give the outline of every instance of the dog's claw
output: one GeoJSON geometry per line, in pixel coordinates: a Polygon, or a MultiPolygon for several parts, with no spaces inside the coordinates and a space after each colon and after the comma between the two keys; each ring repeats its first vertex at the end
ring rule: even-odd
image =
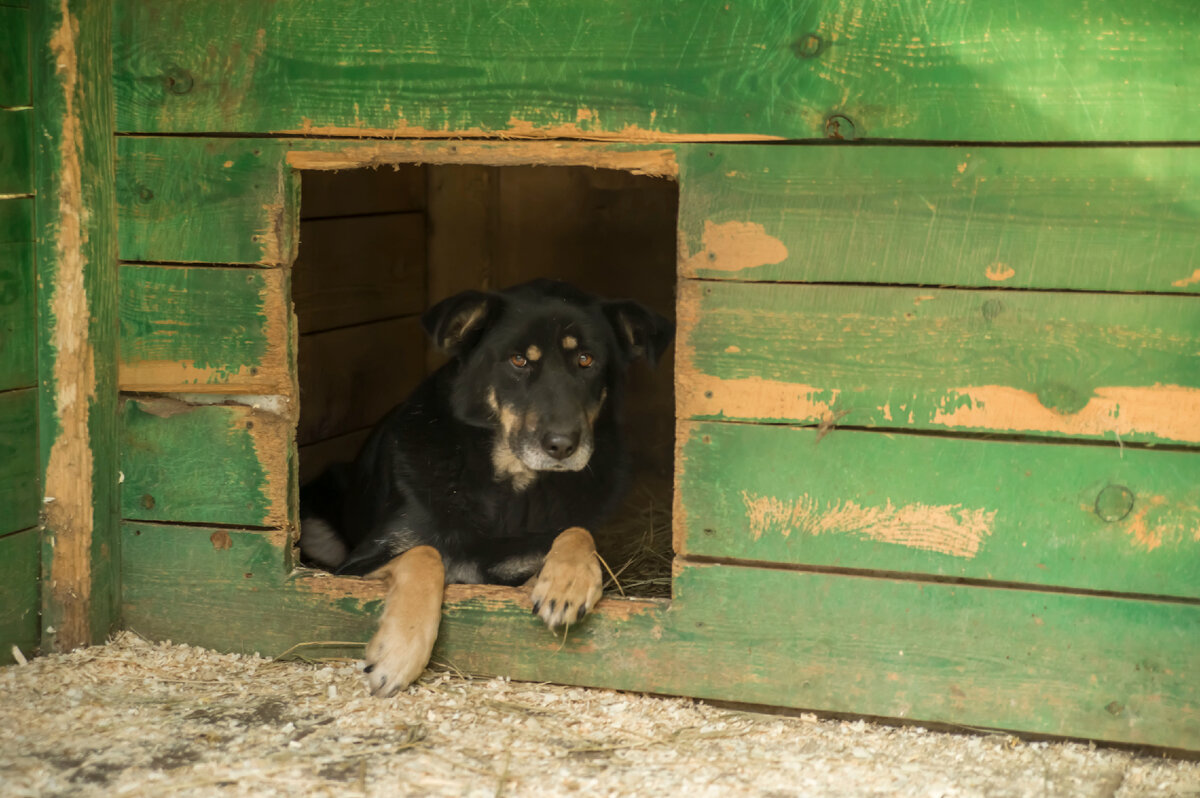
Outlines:
{"type": "Polygon", "coordinates": [[[532,598],[534,611],[552,630],[583,618],[602,596],[602,575],[591,536],[585,529],[574,527],[559,535],[546,558],[541,571],[533,582],[532,598]]]}

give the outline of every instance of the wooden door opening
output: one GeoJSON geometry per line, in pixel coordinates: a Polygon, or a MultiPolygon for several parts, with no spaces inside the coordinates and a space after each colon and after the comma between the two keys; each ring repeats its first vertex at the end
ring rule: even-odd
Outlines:
{"type": "MultiPolygon", "coordinates": [[[[678,184],[672,180],[586,166],[401,165],[370,169],[301,172],[300,244],[293,272],[293,300],[297,317],[300,412],[297,430],[300,484],[315,478],[328,464],[352,459],[373,425],[443,361],[421,332],[419,318],[423,309],[463,289],[500,289],[541,276],[561,279],[603,296],[633,298],[672,319],[674,313],[678,184]]],[[[627,596],[669,597],[674,443],[673,347],[652,370],[640,362],[631,370],[624,422],[635,468],[632,486],[622,511],[595,533],[600,551],[627,596]]]]}

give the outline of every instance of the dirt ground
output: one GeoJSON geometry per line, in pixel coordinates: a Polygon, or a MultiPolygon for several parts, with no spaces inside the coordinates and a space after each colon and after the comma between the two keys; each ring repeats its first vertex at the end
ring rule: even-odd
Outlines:
{"type": "Polygon", "coordinates": [[[1200,764],[1074,743],[1023,742],[1004,734],[953,734],[846,721],[758,714],[691,701],[597,690],[463,677],[443,668],[427,672],[417,685],[390,700],[367,696],[357,662],[301,663],[222,654],[182,645],[152,644],[125,633],[110,644],[0,669],[0,796],[408,795],[909,796],[1200,796],[1200,764]]]}

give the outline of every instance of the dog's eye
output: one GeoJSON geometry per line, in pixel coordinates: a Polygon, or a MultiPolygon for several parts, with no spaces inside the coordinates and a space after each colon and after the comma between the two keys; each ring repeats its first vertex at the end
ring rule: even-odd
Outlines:
{"type": "Polygon", "coordinates": [[[579,354],[577,359],[578,365],[582,368],[589,368],[594,362],[593,356],[589,353],[584,352],[579,354]]]}
{"type": "Polygon", "coordinates": [[[517,368],[525,368],[528,364],[527,358],[521,354],[514,354],[510,356],[509,360],[512,365],[517,368]]]}

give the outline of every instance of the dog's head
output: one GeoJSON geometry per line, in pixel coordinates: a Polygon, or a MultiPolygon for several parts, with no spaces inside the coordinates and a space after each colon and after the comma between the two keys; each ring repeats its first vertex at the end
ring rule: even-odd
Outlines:
{"type": "Polygon", "coordinates": [[[469,424],[496,429],[493,459],[498,477],[510,476],[518,488],[529,484],[538,471],[581,471],[588,463],[595,447],[594,426],[606,407],[617,400],[627,365],[641,357],[653,363],[671,341],[673,329],[669,321],[632,300],[602,300],[558,281],[539,280],[497,293],[466,291],[443,301],[425,313],[423,323],[435,344],[459,360],[452,399],[456,417],[469,424]]]}

